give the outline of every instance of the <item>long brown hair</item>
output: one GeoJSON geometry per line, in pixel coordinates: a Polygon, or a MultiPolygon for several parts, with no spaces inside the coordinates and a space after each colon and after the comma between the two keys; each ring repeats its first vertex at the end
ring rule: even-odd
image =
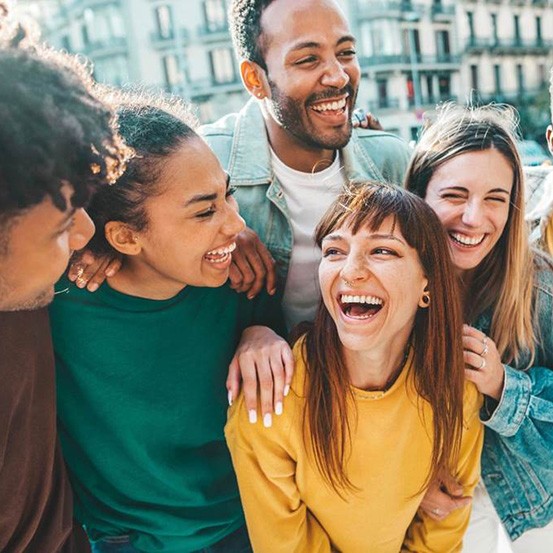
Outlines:
{"type": "MultiPolygon", "coordinates": [[[[431,300],[429,308],[419,309],[416,315],[411,338],[415,389],[419,396],[430,404],[433,412],[433,447],[430,472],[426,484],[444,468],[455,474],[460,445],[463,412],[464,370],[461,336],[462,319],[456,280],[443,227],[434,212],[423,200],[408,192],[393,186],[367,182],[341,194],[326,213],[316,229],[316,241],[320,248],[324,236],[347,224],[355,234],[362,226],[377,230],[386,218],[392,217],[409,245],[417,251],[428,284],[431,300]]],[[[338,493],[353,487],[347,475],[346,466],[351,436],[349,407],[353,405],[353,397],[348,372],[343,359],[342,348],[334,321],[321,301],[313,326],[307,333],[302,352],[307,369],[306,380],[306,409],[304,415],[304,423],[306,446],[310,445],[317,468],[323,477],[338,493]]]]}
{"type": "Polygon", "coordinates": [[[435,171],[442,165],[458,156],[469,152],[495,149],[506,159],[514,172],[508,218],[503,233],[493,249],[477,268],[470,288],[470,301],[464,303],[465,322],[473,323],[478,316],[490,309],[492,313],[490,336],[495,342],[504,363],[520,360],[522,354],[530,353],[530,364],[534,356],[535,338],[532,321],[532,292],[534,277],[533,255],[529,247],[526,224],[524,220],[524,180],[521,160],[516,147],[516,134],[517,116],[514,110],[506,106],[463,107],[452,104],[446,104],[439,109],[436,120],[425,130],[414,152],[405,177],[405,187],[422,198],[426,197],[427,187],[435,171]]]}

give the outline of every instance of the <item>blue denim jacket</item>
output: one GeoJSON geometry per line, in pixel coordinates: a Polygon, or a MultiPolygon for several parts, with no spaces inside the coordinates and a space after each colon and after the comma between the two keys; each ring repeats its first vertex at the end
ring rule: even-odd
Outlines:
{"type": "MultiPolygon", "coordinates": [[[[553,261],[539,257],[535,286],[535,313],[538,335],[538,346],[533,366],[526,370],[506,365],[504,390],[498,403],[487,396],[481,412],[481,418],[486,427],[482,461],[482,477],[496,509],[512,540],[528,530],[546,525],[553,519],[553,261]]],[[[474,325],[488,334],[490,326],[490,315],[483,315],[474,325]]]]}
{"type": "MultiPolygon", "coordinates": [[[[199,132],[210,146],[229,175],[231,184],[237,187],[236,197],[240,207],[240,212],[249,227],[254,230],[273,255],[277,264],[277,274],[281,283],[285,283],[293,244],[293,236],[286,203],[282,189],[272,170],[270,148],[263,117],[258,102],[252,99],[237,113],[228,115],[213,124],[200,127],[199,132]]],[[[341,152],[347,178],[352,184],[368,180],[385,181],[401,185],[410,156],[410,151],[406,143],[396,136],[387,132],[355,129],[349,143],[341,152]]]]}

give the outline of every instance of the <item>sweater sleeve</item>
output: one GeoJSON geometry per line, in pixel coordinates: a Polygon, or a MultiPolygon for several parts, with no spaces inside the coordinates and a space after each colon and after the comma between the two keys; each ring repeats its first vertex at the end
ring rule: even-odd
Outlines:
{"type": "MultiPolygon", "coordinates": [[[[454,511],[442,521],[435,521],[419,510],[408,529],[406,535],[402,549],[402,553],[412,552],[421,553],[429,553],[438,551],[442,553],[460,552],[462,548],[462,540],[470,519],[471,506],[454,511]]],[[[481,405],[482,399],[473,384],[467,382],[465,390],[465,413],[461,449],[458,463],[457,480],[463,485],[464,495],[472,496],[475,488],[480,478],[480,459],[483,443],[483,427],[479,419],[478,414],[481,405]]]]}
{"type": "Polygon", "coordinates": [[[251,543],[255,552],[288,553],[331,553],[331,546],[328,536],[300,498],[300,493],[295,480],[296,465],[292,447],[288,439],[289,429],[287,422],[291,414],[290,404],[282,416],[277,418],[271,429],[265,429],[260,420],[255,424],[249,423],[245,405],[242,398],[231,408],[225,433],[237,477],[251,543]]]}

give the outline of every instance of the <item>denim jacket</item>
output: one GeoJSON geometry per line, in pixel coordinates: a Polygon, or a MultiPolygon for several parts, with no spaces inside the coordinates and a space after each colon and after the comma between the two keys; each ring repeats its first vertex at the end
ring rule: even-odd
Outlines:
{"type": "MultiPolygon", "coordinates": [[[[200,127],[199,132],[205,139],[229,174],[231,184],[237,187],[236,197],[240,208],[240,212],[249,227],[255,231],[274,257],[277,264],[277,274],[281,283],[286,281],[293,243],[293,236],[287,207],[282,188],[273,172],[268,138],[263,117],[258,102],[252,99],[237,113],[228,115],[213,124],[200,127]]],[[[409,147],[398,137],[387,132],[355,129],[349,142],[340,152],[348,181],[355,184],[368,180],[384,181],[401,185],[410,156],[409,147]]]]}
{"type": "MultiPolygon", "coordinates": [[[[553,519],[553,260],[539,256],[534,287],[535,301],[535,319],[537,327],[538,345],[533,367],[522,371],[523,363],[518,367],[505,365],[505,383],[499,403],[486,396],[480,417],[486,427],[482,461],[482,477],[496,509],[512,540],[528,530],[546,525],[553,519]]],[[[490,326],[490,317],[488,313],[480,317],[475,326],[488,334],[490,326]]]]}

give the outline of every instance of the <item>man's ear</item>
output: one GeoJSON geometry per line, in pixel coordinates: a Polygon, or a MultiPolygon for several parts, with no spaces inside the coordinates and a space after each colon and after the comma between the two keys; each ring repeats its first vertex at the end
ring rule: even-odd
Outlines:
{"type": "Polygon", "coordinates": [[[551,124],[547,127],[546,134],[546,138],[549,150],[552,155],[553,153],[553,127],[551,124]]]}
{"type": "Polygon", "coordinates": [[[265,72],[257,63],[247,60],[243,60],[240,65],[240,72],[244,85],[250,94],[261,100],[269,95],[269,89],[265,72]]]}
{"type": "Polygon", "coordinates": [[[142,249],[139,239],[135,232],[125,223],[117,221],[109,221],[105,226],[104,230],[106,238],[110,245],[117,251],[125,255],[138,255],[142,249]]]}

